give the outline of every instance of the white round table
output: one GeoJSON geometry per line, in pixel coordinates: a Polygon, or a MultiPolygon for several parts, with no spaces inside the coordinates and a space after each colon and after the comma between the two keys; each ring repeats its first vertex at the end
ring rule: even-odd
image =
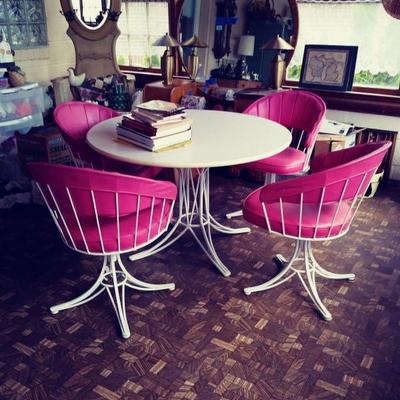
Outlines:
{"type": "Polygon", "coordinates": [[[123,117],[117,117],[101,122],[90,129],[87,136],[88,143],[96,151],[108,157],[118,160],[143,165],[176,168],[180,173],[179,186],[179,213],[175,224],[171,231],[159,242],[151,248],[131,256],[131,260],[143,258],[165,248],[174,242],[187,231],[191,232],[198,243],[205,253],[224,276],[230,276],[230,271],[222,262],[217,254],[212,241],[211,228],[226,234],[233,234],[249,232],[248,228],[233,229],[221,224],[211,215],[209,196],[209,167],[215,167],[236,165],[258,160],[275,155],[289,146],[292,138],[289,130],[277,123],[261,118],[244,114],[228,112],[201,110],[187,110],[188,117],[192,120],[192,143],[179,148],[153,153],[116,138],[116,125],[123,117]],[[177,226],[183,226],[183,230],[174,236],[177,226]],[[196,231],[198,227],[201,232],[202,240],[196,231]]]}

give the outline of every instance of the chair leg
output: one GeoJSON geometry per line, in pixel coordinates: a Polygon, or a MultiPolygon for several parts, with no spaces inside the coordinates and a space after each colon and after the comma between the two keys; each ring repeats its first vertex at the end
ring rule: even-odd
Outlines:
{"type": "Polygon", "coordinates": [[[280,285],[288,280],[297,273],[292,267],[293,263],[298,260],[298,255],[300,251],[300,242],[297,240],[295,249],[292,256],[288,262],[284,261],[282,264],[283,268],[275,277],[266,282],[256,286],[245,288],[243,292],[247,295],[251,295],[249,294],[260,291],[267,290],[280,285]]]}
{"type": "Polygon", "coordinates": [[[111,254],[110,259],[110,271],[109,275],[111,275],[110,279],[107,280],[111,283],[105,282],[103,283],[106,289],[112,303],[114,309],[116,313],[123,337],[126,339],[130,337],[130,331],[129,326],[127,321],[125,303],[125,289],[127,278],[125,274],[121,271],[117,271],[115,267],[116,261],[117,256],[111,254]]]}
{"type": "Polygon", "coordinates": [[[233,211],[235,212],[228,213],[225,215],[227,219],[230,219],[241,216],[243,215],[243,211],[241,210],[237,210],[239,211],[233,211]]]}
{"type": "Polygon", "coordinates": [[[339,280],[345,280],[354,281],[355,279],[355,275],[356,274],[352,273],[339,274],[331,272],[325,269],[319,265],[314,256],[312,251],[311,242],[309,245],[309,255],[313,265],[317,274],[323,277],[328,279],[339,280]]]}
{"type": "Polygon", "coordinates": [[[101,286],[104,278],[107,272],[108,272],[107,259],[108,258],[104,257],[102,269],[97,279],[93,285],[85,292],[81,295],[69,301],[50,307],[50,310],[53,315],[57,314],[60,311],[72,308],[84,304],[88,302],[96,297],[106,289],[101,286]],[[98,291],[97,289],[100,287],[100,289],[98,291]]]}
{"type": "Polygon", "coordinates": [[[288,262],[282,256],[278,255],[274,257],[274,261],[283,268],[275,277],[264,283],[253,287],[245,288],[244,293],[248,295],[255,292],[271,289],[287,281],[296,274],[297,274],[304,287],[314,304],[325,320],[332,320],[332,316],[323,303],[319,295],[316,282],[316,275],[329,279],[337,280],[342,279],[353,281],[355,277],[354,273],[342,274],[337,274],[326,270],[320,266],[313,256],[312,250],[311,241],[297,240],[295,249],[293,254],[288,262]],[[294,262],[303,261],[303,268],[293,266],[294,262]],[[304,258],[298,256],[302,251],[304,254],[304,258]]]}
{"type": "Polygon", "coordinates": [[[175,283],[158,284],[148,283],[140,280],[136,278],[128,272],[126,268],[122,262],[120,255],[117,255],[117,261],[120,268],[127,278],[126,286],[137,290],[144,291],[152,291],[167,290],[171,290],[171,291],[175,290],[175,283]]]}
{"type": "Polygon", "coordinates": [[[136,278],[127,271],[123,264],[119,254],[114,255],[104,256],[103,266],[98,278],[92,286],[86,292],[74,299],[64,303],[53,306],[49,309],[54,315],[60,311],[72,308],[88,302],[96,297],[106,289],[114,309],[116,313],[123,337],[130,338],[130,331],[126,315],[125,298],[125,286],[142,291],[169,290],[175,290],[175,283],[161,284],[152,284],[144,282],[136,278]]]}

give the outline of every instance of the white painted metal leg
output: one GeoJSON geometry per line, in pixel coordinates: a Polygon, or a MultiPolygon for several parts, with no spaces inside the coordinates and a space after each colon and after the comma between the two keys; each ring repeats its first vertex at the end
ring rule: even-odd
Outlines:
{"type": "Polygon", "coordinates": [[[218,256],[214,247],[211,234],[211,225],[209,203],[209,183],[208,179],[209,169],[204,169],[199,172],[199,177],[198,177],[200,186],[199,201],[199,212],[200,216],[199,221],[205,244],[207,254],[219,271],[226,277],[230,276],[231,274],[230,270],[224,265],[218,256]]]}
{"type": "Polygon", "coordinates": [[[117,271],[115,267],[116,258],[115,255],[110,256],[110,267],[111,283],[103,282],[112,303],[114,309],[117,315],[118,321],[121,329],[122,335],[125,339],[130,337],[130,331],[129,326],[127,321],[125,303],[125,285],[127,278],[123,272],[117,271]],[[120,291],[120,286],[121,288],[121,294],[120,291]]]}
{"type": "Polygon", "coordinates": [[[126,316],[125,297],[125,287],[127,287],[143,291],[175,290],[175,283],[161,284],[153,284],[144,282],[136,278],[128,272],[123,264],[119,254],[104,256],[103,266],[98,278],[91,288],[83,294],[72,300],[49,308],[54,315],[60,311],[75,307],[90,301],[106,290],[109,296],[114,309],[117,315],[123,338],[129,338],[130,332],[126,316]]]}
{"type": "Polygon", "coordinates": [[[50,307],[51,314],[56,314],[60,311],[72,308],[86,303],[98,296],[98,295],[104,291],[104,287],[100,287],[105,275],[108,271],[108,267],[106,264],[107,259],[105,256],[104,259],[102,269],[97,279],[93,285],[85,292],[79,296],[69,301],[50,307]]]}
{"type": "Polygon", "coordinates": [[[167,290],[171,290],[171,291],[175,289],[175,283],[159,284],[154,284],[145,282],[138,279],[129,273],[123,264],[121,259],[119,255],[117,257],[117,261],[120,268],[127,277],[127,281],[126,286],[142,291],[152,291],[167,290]]]}
{"type": "MultiPolygon", "coordinates": [[[[138,260],[163,250],[180,238],[184,234],[189,231],[204,252],[208,257],[224,276],[230,276],[230,272],[227,267],[223,264],[216,252],[212,239],[212,229],[224,234],[241,234],[250,232],[250,228],[232,228],[224,225],[218,221],[212,215],[210,210],[209,189],[209,169],[195,170],[197,176],[193,175],[194,170],[190,169],[183,169],[179,170],[179,210],[175,225],[169,233],[161,240],[151,247],[134,254],[129,257],[130,260],[138,260]]],[[[128,275],[129,281],[127,285],[140,290],[147,290],[148,286],[141,284],[138,280],[132,281],[128,275]]],[[[159,289],[154,289],[155,285],[150,285],[151,290],[162,290],[169,287],[161,285],[159,289]]]]}
{"type": "Polygon", "coordinates": [[[355,279],[355,274],[353,273],[347,273],[339,274],[331,272],[321,267],[314,257],[311,245],[310,243],[309,250],[309,255],[311,259],[313,265],[315,269],[317,274],[323,277],[328,279],[339,280],[345,280],[354,281],[355,279]]]}
{"type": "Polygon", "coordinates": [[[288,262],[280,255],[275,256],[274,260],[279,266],[283,268],[274,278],[260,285],[243,289],[246,294],[250,294],[254,292],[270,289],[287,281],[296,274],[299,278],[305,289],[316,307],[324,319],[328,321],[332,319],[332,315],[324,305],[319,295],[315,277],[319,275],[325,278],[334,280],[341,279],[354,280],[355,275],[351,273],[347,274],[336,274],[326,270],[320,266],[313,256],[312,250],[311,241],[301,240],[297,240],[296,247],[292,256],[288,262]],[[293,263],[302,261],[303,267],[294,267],[293,263]],[[298,256],[302,251],[304,254],[304,258],[298,256]]]}
{"type": "Polygon", "coordinates": [[[227,219],[231,219],[237,217],[243,216],[243,211],[241,210],[237,210],[239,211],[236,211],[228,213],[225,215],[227,219]]]}
{"type": "Polygon", "coordinates": [[[332,320],[332,316],[323,303],[319,296],[315,278],[315,269],[310,261],[309,252],[310,242],[305,242],[304,254],[305,262],[305,268],[307,279],[307,283],[299,273],[299,277],[304,287],[314,303],[317,308],[320,312],[324,319],[328,321],[332,320]]]}
{"type": "Polygon", "coordinates": [[[298,255],[300,251],[300,244],[301,243],[297,242],[294,252],[289,261],[283,264],[283,269],[274,277],[268,281],[259,285],[251,287],[245,288],[244,293],[249,296],[252,293],[270,289],[279,285],[287,281],[298,272],[292,268],[293,263],[298,260],[298,255]]]}

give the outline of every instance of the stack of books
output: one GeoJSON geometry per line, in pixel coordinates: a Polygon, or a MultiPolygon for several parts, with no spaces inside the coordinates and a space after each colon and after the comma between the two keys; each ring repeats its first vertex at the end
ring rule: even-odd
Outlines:
{"type": "Polygon", "coordinates": [[[158,100],[154,100],[138,105],[131,113],[123,116],[121,123],[117,125],[117,138],[124,140],[151,151],[158,151],[173,147],[173,148],[188,143],[191,139],[191,120],[187,118],[184,108],[169,102],[158,100]]]}

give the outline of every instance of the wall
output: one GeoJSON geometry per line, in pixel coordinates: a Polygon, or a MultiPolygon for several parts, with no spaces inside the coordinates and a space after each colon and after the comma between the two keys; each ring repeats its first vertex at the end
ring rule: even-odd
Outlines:
{"type": "Polygon", "coordinates": [[[16,64],[22,68],[26,73],[27,81],[36,81],[48,84],[51,79],[66,75],[67,68],[75,65],[75,55],[72,42],[66,34],[68,25],[64,18],[59,11],[61,8],[58,0],[45,0],[45,6],[48,35],[48,47],[22,50],[17,50],[15,58],[16,64]]]}

